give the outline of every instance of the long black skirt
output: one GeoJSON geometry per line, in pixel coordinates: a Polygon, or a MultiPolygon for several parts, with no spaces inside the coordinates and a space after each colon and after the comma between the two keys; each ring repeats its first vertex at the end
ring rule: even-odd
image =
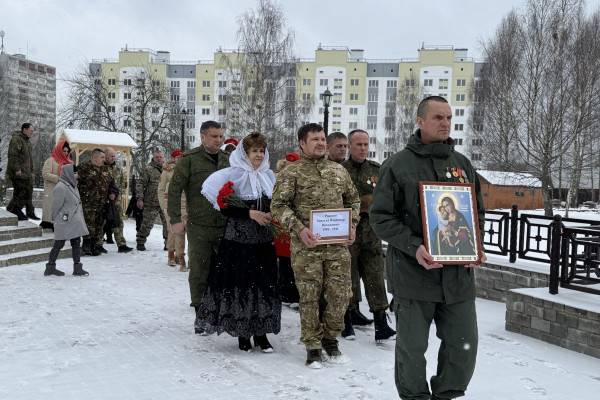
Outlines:
{"type": "Polygon", "coordinates": [[[281,324],[281,302],[279,296],[277,282],[277,261],[274,247],[271,243],[251,244],[246,244],[224,239],[220,243],[218,255],[210,270],[208,286],[198,310],[198,314],[200,325],[207,333],[221,333],[225,332],[235,337],[249,337],[253,335],[264,335],[268,333],[279,333],[281,324]]]}

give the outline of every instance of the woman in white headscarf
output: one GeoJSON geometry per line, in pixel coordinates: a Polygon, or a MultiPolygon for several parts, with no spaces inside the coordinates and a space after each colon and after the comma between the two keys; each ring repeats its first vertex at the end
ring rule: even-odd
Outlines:
{"type": "Polygon", "coordinates": [[[277,264],[271,228],[270,202],[276,175],[270,169],[266,138],[257,132],[244,137],[242,142],[230,155],[230,167],[215,172],[206,179],[202,187],[202,193],[215,207],[228,217],[223,238],[220,243],[217,257],[211,267],[207,289],[198,310],[199,323],[206,333],[225,332],[237,338],[240,350],[249,351],[253,348],[249,338],[254,338],[254,345],[266,353],[274,351],[266,336],[269,332],[276,334],[280,331],[281,313],[281,304],[277,287],[277,264]],[[237,201],[224,198],[222,188],[232,188],[237,201]]]}

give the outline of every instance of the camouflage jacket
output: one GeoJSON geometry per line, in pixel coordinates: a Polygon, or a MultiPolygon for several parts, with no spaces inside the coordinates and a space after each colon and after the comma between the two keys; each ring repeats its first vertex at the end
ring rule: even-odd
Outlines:
{"type": "Polygon", "coordinates": [[[144,207],[158,207],[160,206],[157,195],[159,182],[160,182],[160,177],[162,173],[162,166],[157,164],[153,160],[146,167],[142,173],[140,178],[137,182],[136,194],[138,199],[142,199],[144,202],[144,207]]]}
{"type": "Polygon", "coordinates": [[[218,170],[229,167],[228,155],[220,150],[216,161],[205,151],[203,145],[196,148],[186,152],[176,164],[168,192],[168,213],[172,224],[181,222],[182,218],[181,210],[182,192],[184,192],[187,203],[188,219],[189,224],[201,226],[205,228],[216,228],[210,232],[206,231],[206,235],[217,234],[222,231],[225,225],[225,217],[211,205],[209,201],[201,194],[202,185],[208,176],[218,170]]]}
{"type": "Polygon", "coordinates": [[[358,193],[347,171],[339,164],[325,158],[313,159],[309,158],[303,154],[299,160],[291,164],[278,174],[274,188],[271,206],[273,217],[280,222],[284,229],[291,233],[293,248],[299,244],[299,232],[310,225],[310,211],[317,209],[327,209],[352,208],[352,219],[354,224],[358,224],[360,202],[358,193]]]}
{"type": "Polygon", "coordinates": [[[126,182],[124,174],[122,169],[118,167],[116,163],[114,163],[111,165],[107,164],[105,165],[112,177],[114,184],[118,190],[120,194],[126,193],[126,182]]]}
{"type": "Polygon", "coordinates": [[[24,179],[22,180],[32,179],[33,175],[32,146],[29,138],[20,132],[18,132],[13,134],[9,145],[7,167],[6,175],[12,179],[24,179]],[[20,175],[15,174],[20,170],[20,175]]]}
{"type": "Polygon", "coordinates": [[[355,162],[350,158],[341,164],[347,169],[353,182],[358,191],[361,201],[360,210],[361,216],[367,216],[368,211],[373,199],[373,193],[377,183],[378,179],[380,164],[374,161],[366,160],[361,163],[355,162]]]}
{"type": "Polygon", "coordinates": [[[91,161],[80,164],[77,170],[78,180],[78,188],[83,206],[86,207],[101,207],[107,202],[109,187],[113,179],[107,166],[102,166],[98,167],[92,164],[91,161]]]}

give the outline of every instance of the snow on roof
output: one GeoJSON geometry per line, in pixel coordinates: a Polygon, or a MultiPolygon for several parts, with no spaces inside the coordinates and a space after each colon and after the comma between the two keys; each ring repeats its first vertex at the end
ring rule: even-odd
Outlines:
{"type": "Polygon", "coordinates": [[[93,144],[101,146],[111,146],[120,147],[137,148],[138,146],[134,140],[127,133],[121,132],[96,131],[94,130],[68,129],[64,129],[63,134],[71,144],[93,144]]]}
{"type": "Polygon", "coordinates": [[[482,170],[477,170],[477,173],[487,181],[493,185],[506,186],[538,187],[542,187],[541,181],[528,173],[521,173],[500,171],[482,170]]]}

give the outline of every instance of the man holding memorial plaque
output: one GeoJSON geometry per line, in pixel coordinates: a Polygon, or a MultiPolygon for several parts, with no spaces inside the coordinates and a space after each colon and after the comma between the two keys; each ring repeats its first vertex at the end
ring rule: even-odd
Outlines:
{"type": "Polygon", "coordinates": [[[325,351],[327,359],[332,362],[343,362],[347,361],[338,348],[337,338],[344,326],[343,319],[351,294],[350,255],[347,246],[354,241],[356,225],[359,217],[360,199],[348,173],[342,166],[326,159],[326,137],[321,125],[311,123],[301,127],[298,132],[299,145],[302,151],[301,159],[290,165],[277,176],[271,207],[272,214],[291,235],[291,260],[300,297],[301,338],[307,349],[307,366],[320,369],[322,361],[322,347],[325,351]],[[327,303],[321,321],[319,321],[319,301],[322,292],[327,303]]]}

